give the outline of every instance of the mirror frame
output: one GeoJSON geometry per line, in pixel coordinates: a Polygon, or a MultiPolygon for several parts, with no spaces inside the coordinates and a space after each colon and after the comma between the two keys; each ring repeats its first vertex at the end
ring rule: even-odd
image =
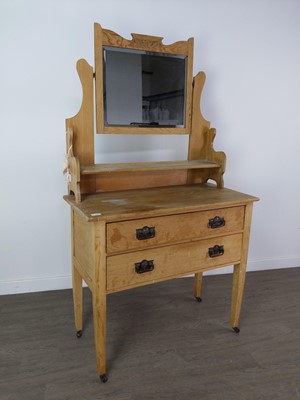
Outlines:
{"type": "Polygon", "coordinates": [[[162,44],[163,37],[143,35],[131,33],[132,40],[128,40],[110,30],[102,29],[101,24],[95,23],[94,27],[95,65],[95,79],[96,119],[96,133],[121,134],[190,134],[191,126],[192,96],[192,88],[193,74],[192,70],[193,62],[193,49],[194,39],[190,38],[186,41],[181,41],[168,45],[162,44]],[[185,117],[185,127],[147,127],[125,126],[105,126],[104,121],[103,77],[103,47],[105,46],[162,53],[178,55],[187,57],[186,82],[185,117]]]}

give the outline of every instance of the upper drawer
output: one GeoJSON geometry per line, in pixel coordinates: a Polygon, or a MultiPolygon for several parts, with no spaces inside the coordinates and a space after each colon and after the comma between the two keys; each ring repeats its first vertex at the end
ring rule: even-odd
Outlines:
{"type": "Polygon", "coordinates": [[[201,238],[217,236],[240,231],[243,230],[244,216],[244,206],[219,209],[167,216],[157,217],[112,223],[107,223],[107,253],[113,253],[131,250],[146,248],[146,247],[178,242],[193,240],[201,238]]]}

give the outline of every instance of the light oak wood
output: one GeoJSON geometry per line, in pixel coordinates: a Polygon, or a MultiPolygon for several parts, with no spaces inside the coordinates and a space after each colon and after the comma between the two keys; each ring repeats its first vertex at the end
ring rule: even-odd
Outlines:
{"type": "Polygon", "coordinates": [[[96,179],[96,191],[102,191],[129,190],[129,189],[158,187],[176,185],[182,185],[186,183],[187,177],[187,171],[191,169],[203,169],[208,170],[213,169],[220,170],[220,164],[214,163],[207,160],[182,160],[184,161],[156,162],[117,163],[105,164],[99,164],[81,167],[81,176],[95,175],[96,179]]]}
{"type": "Polygon", "coordinates": [[[162,134],[171,135],[184,134],[188,134],[187,129],[189,128],[183,127],[176,127],[178,128],[172,127],[141,127],[121,126],[123,127],[115,126],[104,126],[103,131],[101,132],[97,131],[97,133],[114,134],[131,134],[129,135],[153,134],[158,135],[162,134]]]}
{"type": "Polygon", "coordinates": [[[129,41],[111,31],[103,29],[99,24],[95,24],[95,87],[97,132],[142,134],[147,133],[190,133],[188,161],[177,162],[139,163],[135,166],[134,177],[132,175],[134,163],[120,164],[113,167],[109,164],[94,164],[94,138],[93,115],[94,102],[93,91],[93,73],[92,68],[83,58],[77,62],[77,69],[82,84],[83,94],[83,99],[80,111],[73,117],[66,120],[66,126],[74,132],[73,148],[75,156],[70,160],[71,170],[71,182],[69,186],[69,194],[74,194],[76,201],[81,202],[81,193],[93,193],[101,191],[129,190],[139,188],[146,188],[179,185],[183,185],[187,183],[205,183],[210,179],[215,180],[219,187],[223,187],[223,175],[225,171],[226,158],[223,152],[215,152],[213,148],[213,142],[215,135],[215,130],[209,130],[210,123],[203,118],[200,109],[200,99],[205,79],[204,73],[199,73],[192,84],[193,39],[164,46],[161,42],[162,38],[133,34],[133,39],[129,41]],[[103,44],[116,47],[123,46],[135,49],[139,48],[150,49],[154,51],[188,56],[187,69],[187,79],[185,128],[172,128],[104,127],[103,102],[103,73],[102,48],[103,44]],[[201,160],[201,166],[197,161],[201,160]]]}
{"type": "Polygon", "coordinates": [[[201,71],[193,78],[193,87],[192,110],[191,121],[192,127],[189,144],[188,155],[190,160],[197,159],[200,153],[203,146],[203,133],[207,132],[210,128],[210,121],[204,118],[201,111],[201,97],[205,82],[206,78],[205,72],[201,71]]]}
{"type": "Polygon", "coordinates": [[[127,40],[111,30],[103,29],[99,23],[94,23],[94,30],[95,60],[96,88],[96,133],[129,134],[190,134],[191,113],[192,83],[193,49],[194,41],[192,37],[186,41],[181,41],[166,45],[162,43],[163,38],[161,37],[137,34],[132,33],[132,40],[127,40]],[[139,127],[108,127],[104,125],[103,83],[103,46],[106,46],[136,50],[150,51],[156,53],[162,53],[185,56],[187,57],[187,67],[185,116],[185,128],[139,127]]]}
{"type": "Polygon", "coordinates": [[[202,72],[196,75],[192,84],[193,39],[164,45],[161,37],[132,34],[132,40],[128,40],[109,30],[102,29],[99,24],[95,24],[95,105],[93,83],[93,68],[84,60],[78,60],[77,67],[83,91],[83,101],[78,114],[66,120],[68,168],[71,178],[68,187],[68,195],[63,197],[72,208],[72,270],[75,325],[77,331],[82,329],[82,279],[86,282],[92,294],[94,333],[98,374],[105,380],[106,368],[106,303],[108,294],[187,275],[194,273],[194,296],[200,301],[203,272],[229,265],[234,265],[231,313],[231,327],[238,327],[244,287],[253,201],[259,200],[255,197],[225,188],[223,178],[226,165],[226,154],[214,150],[213,144],[216,132],[201,114],[200,101],[206,75],[202,72]],[[109,46],[163,53],[176,54],[187,56],[187,82],[185,128],[121,128],[104,126],[103,103],[103,77],[102,46],[109,46]],[[136,134],[155,133],[186,133],[190,135],[187,160],[134,163],[94,164],[94,107],[96,112],[96,133],[132,133],[136,134]],[[141,240],[137,239],[137,230],[146,227],[155,227],[155,235],[151,238],[141,240]],[[153,261],[154,270],[140,273],[136,264],[144,260],[153,261]],[[218,216],[224,218],[225,224],[216,228],[210,227],[208,221],[218,216]],[[210,250],[217,246],[221,246],[215,255],[210,250]],[[216,185],[208,184],[211,179],[216,185]]]}
{"type": "Polygon", "coordinates": [[[210,179],[215,181],[219,187],[224,187],[223,174],[225,173],[226,161],[226,156],[224,152],[216,152],[213,147],[213,143],[216,133],[215,129],[210,129],[210,122],[203,117],[201,112],[200,103],[201,96],[205,81],[205,74],[201,72],[194,77],[193,97],[192,118],[192,127],[189,142],[188,159],[191,160],[204,159],[210,160],[219,165],[219,168],[210,171],[206,170],[200,171],[189,171],[187,183],[205,183],[210,179]]]}
{"type": "Polygon", "coordinates": [[[122,290],[130,288],[190,274],[194,272],[236,263],[240,260],[241,254],[242,234],[236,234],[227,236],[180,244],[151,249],[146,248],[141,251],[107,257],[107,289],[108,293],[122,290]],[[135,264],[145,260],[153,260],[155,266],[153,271],[142,273],[136,273],[135,268],[135,264]],[[210,258],[208,254],[208,249],[216,245],[220,245],[224,246],[224,254],[218,257],[210,258]]]}
{"type": "MultiPolygon", "coordinates": [[[[204,154],[202,150],[205,145],[205,138],[210,127],[210,122],[203,117],[200,102],[202,93],[206,78],[205,73],[202,71],[195,76],[193,82],[193,100],[192,104],[191,127],[191,133],[189,138],[188,159],[190,160],[194,160],[198,158],[200,154],[204,154]]],[[[196,171],[188,170],[187,183],[191,183],[196,182],[200,183],[207,182],[211,174],[206,171],[196,171]]],[[[194,296],[199,299],[201,298],[201,294],[203,274],[204,273],[200,272],[195,274],[194,279],[194,296]]],[[[223,187],[224,183],[219,186],[223,187]]]]}
{"type": "Polygon", "coordinates": [[[82,331],[82,316],[83,312],[82,301],[83,303],[82,294],[82,277],[80,273],[77,269],[75,265],[75,263],[73,263],[72,270],[72,278],[73,298],[74,314],[76,331],[82,331]]]}
{"type": "Polygon", "coordinates": [[[87,166],[81,166],[81,175],[90,175],[103,173],[110,172],[130,172],[132,173],[144,171],[165,171],[197,169],[202,169],[219,168],[220,164],[212,162],[208,160],[194,160],[190,161],[186,160],[178,161],[150,162],[122,163],[100,164],[93,165],[87,166]]]}
{"type": "Polygon", "coordinates": [[[76,202],[81,202],[80,174],[80,164],[78,159],[74,156],[73,149],[73,138],[74,134],[73,129],[74,128],[68,127],[66,133],[66,145],[67,143],[66,152],[67,150],[66,159],[66,164],[67,162],[66,170],[63,172],[67,174],[68,184],[68,193],[74,195],[76,202]]]}
{"type": "Polygon", "coordinates": [[[92,224],[88,224],[84,218],[79,214],[74,212],[73,219],[73,227],[74,253],[73,255],[77,262],[82,266],[84,266],[84,269],[89,278],[88,280],[91,282],[95,273],[95,268],[94,261],[91,255],[94,251],[93,245],[94,233],[94,227],[92,224]]]}
{"type": "Polygon", "coordinates": [[[106,374],[106,296],[107,292],[106,287],[106,264],[105,241],[105,223],[99,222],[94,225],[95,230],[95,234],[93,243],[94,247],[94,253],[93,253],[95,265],[95,272],[93,282],[93,312],[94,330],[96,353],[96,359],[98,372],[100,376],[106,374]]]}
{"type": "Polygon", "coordinates": [[[203,272],[197,272],[194,277],[194,297],[199,301],[201,301],[202,282],[203,278],[203,272]]]}
{"type": "Polygon", "coordinates": [[[245,213],[244,232],[242,246],[242,256],[240,262],[234,266],[233,280],[232,293],[231,321],[232,327],[238,327],[240,315],[245,282],[249,243],[250,235],[251,223],[252,215],[253,203],[251,203],[246,206],[245,213]]]}
{"type": "Polygon", "coordinates": [[[238,192],[225,188],[217,188],[211,185],[183,185],[168,187],[118,191],[114,192],[93,194],[84,196],[81,203],[77,203],[72,196],[64,196],[64,198],[78,213],[83,215],[89,221],[104,220],[108,222],[125,220],[138,219],[164,215],[177,214],[196,211],[209,210],[238,206],[242,206],[248,203],[258,200],[257,197],[252,196],[238,192]]]}
{"type": "Polygon", "coordinates": [[[72,250],[72,255],[71,253],[72,261],[72,283],[73,303],[74,311],[75,327],[77,332],[82,330],[82,318],[83,308],[82,304],[83,300],[82,295],[82,276],[76,267],[74,260],[75,245],[74,238],[74,210],[71,210],[71,214],[72,228],[71,232],[72,250]]]}
{"type": "Polygon", "coordinates": [[[107,224],[107,253],[123,252],[152,247],[166,245],[164,244],[195,240],[203,238],[222,236],[230,233],[241,232],[243,229],[243,224],[244,206],[196,212],[159,217],[112,223],[107,224]],[[137,240],[137,229],[141,229],[146,226],[155,228],[155,237],[141,240],[137,240]],[[209,227],[209,220],[217,216],[225,218],[225,225],[218,228],[213,228],[209,227]]]}
{"type": "Polygon", "coordinates": [[[93,291],[93,279],[86,271],[86,267],[79,263],[79,261],[74,256],[72,262],[76,269],[79,273],[91,291],[93,291]]]}
{"type": "Polygon", "coordinates": [[[78,191],[78,184],[80,181],[80,193],[95,192],[95,177],[93,176],[88,177],[78,176],[78,168],[82,165],[94,165],[94,108],[93,69],[85,60],[82,59],[77,62],[77,70],[82,86],[82,103],[80,109],[76,115],[70,118],[66,119],[67,141],[67,154],[71,144],[72,146],[72,151],[76,158],[76,160],[72,160],[74,172],[76,170],[76,175],[71,174],[71,186],[69,190],[74,192],[73,182],[77,185],[75,191],[75,196],[77,196],[77,201],[80,201],[78,191]],[[72,132],[71,143],[68,136],[71,131],[72,132]]]}
{"type": "Polygon", "coordinates": [[[96,192],[113,192],[122,190],[123,191],[138,189],[144,189],[162,187],[168,186],[185,185],[187,178],[187,170],[165,170],[167,171],[160,170],[158,171],[153,169],[146,171],[136,171],[132,172],[126,171],[120,172],[118,171],[100,174],[96,175],[96,192]]]}
{"type": "MultiPolygon", "coordinates": [[[[220,151],[216,152],[213,147],[213,142],[215,138],[216,134],[216,130],[213,128],[211,128],[204,137],[204,145],[202,149],[201,155],[205,155],[211,160],[216,163],[220,165],[220,167],[211,172],[209,175],[207,175],[204,181],[212,180],[215,181],[218,187],[223,187],[224,185],[223,174],[225,173],[226,161],[226,157],[225,153],[220,151]]],[[[203,183],[203,177],[201,181],[203,183]]]]}
{"type": "MultiPolygon", "coordinates": [[[[231,264],[243,266],[235,271],[232,307],[232,322],[238,322],[242,296],[246,256],[244,254],[249,236],[249,220],[251,216],[248,208],[257,198],[224,188],[217,188],[210,185],[183,185],[183,186],[101,193],[84,197],[82,202],[78,203],[70,196],[66,196],[66,200],[72,205],[73,215],[72,235],[74,244],[73,257],[73,265],[92,290],[94,315],[97,368],[100,375],[106,374],[106,324],[106,298],[107,294],[195,273],[194,296],[200,297],[203,271],[222,267],[231,264]],[[157,242],[149,245],[151,239],[137,242],[134,236],[136,228],[154,224],[157,228],[157,242]],[[153,260],[156,266],[153,271],[140,274],[135,273],[135,264],[145,259],[153,260]],[[208,219],[220,216],[225,218],[225,226],[213,229],[207,227],[208,219]],[[224,246],[224,255],[214,258],[208,257],[208,248],[217,245],[224,246]],[[122,240],[123,235],[127,240],[122,240]]],[[[79,276],[75,277],[74,287],[77,293],[75,297],[76,329],[81,328],[81,302],[79,276]]]]}
{"type": "MultiPolygon", "coordinates": [[[[119,35],[111,30],[101,28],[100,24],[95,23],[94,27],[95,31],[100,32],[102,29],[103,41],[103,45],[107,46],[116,47],[139,50],[144,50],[153,52],[188,55],[189,53],[189,45],[187,41],[180,41],[169,45],[165,45],[162,43],[163,37],[153,36],[134,33],[131,34],[132,38],[131,40],[128,40],[119,35]]],[[[98,48],[101,43],[98,42],[98,48]]]]}

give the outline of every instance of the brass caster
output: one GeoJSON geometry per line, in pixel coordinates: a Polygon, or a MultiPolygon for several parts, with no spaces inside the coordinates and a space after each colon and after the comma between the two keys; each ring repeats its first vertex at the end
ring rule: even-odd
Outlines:
{"type": "Polygon", "coordinates": [[[200,297],[196,297],[195,295],[195,299],[199,302],[202,302],[202,298],[200,297]]]}
{"type": "Polygon", "coordinates": [[[76,332],[77,339],[78,337],[79,339],[82,335],[82,330],[80,330],[76,332]]]}
{"type": "Polygon", "coordinates": [[[241,330],[237,327],[233,327],[233,329],[235,333],[239,333],[240,331],[241,330]]]}

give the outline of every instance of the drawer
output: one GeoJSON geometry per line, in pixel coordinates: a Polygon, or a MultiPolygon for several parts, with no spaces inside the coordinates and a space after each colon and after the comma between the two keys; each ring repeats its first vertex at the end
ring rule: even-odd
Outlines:
{"type": "Polygon", "coordinates": [[[145,285],[178,276],[186,275],[190,273],[212,268],[238,263],[241,256],[242,234],[235,234],[222,237],[212,238],[191,242],[123,254],[115,255],[107,257],[107,292],[113,292],[132,287],[145,285]],[[221,246],[217,248],[214,246],[221,246]]]}
{"type": "Polygon", "coordinates": [[[244,216],[244,206],[235,207],[196,212],[167,216],[112,223],[107,224],[107,254],[131,250],[135,250],[160,245],[222,235],[237,232],[243,230],[244,216]]]}

